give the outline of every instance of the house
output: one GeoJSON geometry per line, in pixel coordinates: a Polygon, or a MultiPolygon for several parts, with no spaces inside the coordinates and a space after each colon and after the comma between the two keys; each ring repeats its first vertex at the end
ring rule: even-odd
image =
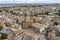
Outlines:
{"type": "Polygon", "coordinates": [[[34,27],[34,31],[41,33],[44,29],[48,27],[48,25],[37,23],[33,23],[32,26],[33,29],[34,27]]]}
{"type": "Polygon", "coordinates": [[[7,22],[5,23],[6,27],[10,27],[11,25],[11,23],[9,22],[7,22]]]}

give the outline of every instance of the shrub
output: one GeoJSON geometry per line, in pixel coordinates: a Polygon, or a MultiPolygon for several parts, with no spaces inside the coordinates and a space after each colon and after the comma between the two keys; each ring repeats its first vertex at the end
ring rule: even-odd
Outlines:
{"type": "Polygon", "coordinates": [[[4,33],[1,34],[1,39],[7,39],[7,37],[8,35],[4,33]]]}
{"type": "Polygon", "coordinates": [[[0,30],[4,29],[2,28],[4,27],[0,26],[0,30]]]}

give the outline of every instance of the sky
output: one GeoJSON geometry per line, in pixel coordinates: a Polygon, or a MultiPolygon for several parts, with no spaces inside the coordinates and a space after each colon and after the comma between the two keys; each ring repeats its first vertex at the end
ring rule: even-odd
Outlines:
{"type": "Polygon", "coordinates": [[[60,3],[60,0],[0,0],[0,3],[60,3]]]}

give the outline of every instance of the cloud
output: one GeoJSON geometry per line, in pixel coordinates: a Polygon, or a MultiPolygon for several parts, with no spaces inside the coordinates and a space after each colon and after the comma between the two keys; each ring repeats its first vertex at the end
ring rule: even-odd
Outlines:
{"type": "Polygon", "coordinates": [[[60,0],[0,0],[0,3],[60,3],[60,0]]]}

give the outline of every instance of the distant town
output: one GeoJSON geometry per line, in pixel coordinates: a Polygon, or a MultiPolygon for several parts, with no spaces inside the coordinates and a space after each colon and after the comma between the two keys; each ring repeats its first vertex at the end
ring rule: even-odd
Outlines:
{"type": "Polygon", "coordinates": [[[25,6],[27,5],[19,6],[13,6],[15,5],[11,6],[5,6],[7,5],[3,6],[0,6],[0,40],[60,40],[60,5],[39,5],[33,6],[29,5],[25,6]]]}

